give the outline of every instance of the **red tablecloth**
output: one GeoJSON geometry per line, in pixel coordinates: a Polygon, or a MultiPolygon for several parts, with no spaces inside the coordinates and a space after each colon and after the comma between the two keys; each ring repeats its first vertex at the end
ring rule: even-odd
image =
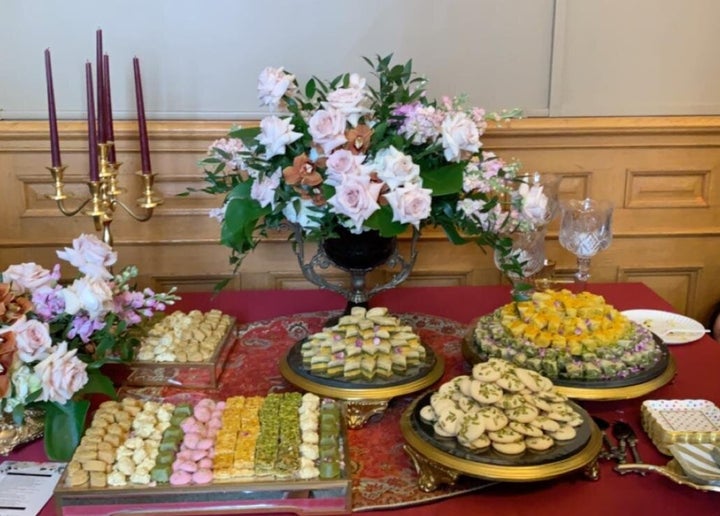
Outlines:
{"type": "MultiPolygon", "coordinates": [[[[465,514],[471,511],[484,514],[521,515],[560,515],[581,513],[587,515],[629,514],[646,512],[650,514],[720,514],[720,495],[696,491],[679,485],[652,473],[644,477],[633,474],[621,476],[612,471],[612,463],[602,462],[600,481],[591,482],[575,476],[537,483],[497,485],[472,493],[418,506],[391,510],[396,515],[465,514]]],[[[720,405],[720,384],[712,372],[720,363],[720,344],[706,336],[691,344],[671,346],[670,350],[677,364],[678,373],[671,383],[641,399],[606,402],[587,402],[582,405],[591,413],[609,420],[624,419],[632,424],[640,437],[639,451],[646,463],[665,464],[669,459],[658,452],[640,428],[639,409],[643,399],[676,399],[703,398],[720,405]]],[[[387,306],[394,312],[426,313],[467,323],[509,301],[509,294],[505,287],[463,287],[399,288],[378,295],[371,301],[374,306],[387,306]]],[[[224,292],[214,298],[207,294],[185,294],[178,308],[185,310],[218,308],[237,317],[240,323],[302,312],[342,308],[344,303],[340,297],[327,291],[314,291],[252,291],[224,292]]],[[[618,309],[645,308],[672,310],[671,306],[641,283],[620,284],[590,284],[588,290],[602,295],[618,309]]],[[[45,460],[41,442],[36,442],[17,451],[7,458],[13,460],[45,460]]],[[[54,513],[51,501],[40,514],[47,515],[54,513]]],[[[391,511],[374,511],[373,514],[385,514],[391,511]]]]}

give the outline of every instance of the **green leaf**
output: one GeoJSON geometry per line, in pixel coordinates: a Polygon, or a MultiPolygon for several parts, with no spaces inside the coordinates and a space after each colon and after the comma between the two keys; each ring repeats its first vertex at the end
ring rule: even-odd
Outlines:
{"type": "Polygon", "coordinates": [[[82,394],[99,393],[107,396],[113,399],[117,397],[114,385],[111,380],[97,369],[87,369],[88,377],[88,381],[78,393],[82,394]]]}
{"type": "Polygon", "coordinates": [[[314,78],[312,78],[307,82],[305,90],[306,97],[311,98],[315,95],[317,88],[316,82],[314,78]]]}
{"type": "Polygon", "coordinates": [[[246,253],[254,248],[256,243],[253,235],[261,217],[271,212],[271,207],[262,208],[259,203],[249,197],[250,184],[244,183],[237,187],[229,194],[225,217],[221,230],[221,242],[241,253],[246,253]]]}
{"type": "Polygon", "coordinates": [[[75,401],[71,400],[62,405],[55,402],[42,404],[45,411],[45,420],[44,437],[45,451],[48,458],[54,461],[68,462],[71,458],[80,441],[90,404],[88,400],[75,401]]]}
{"type": "Polygon", "coordinates": [[[391,237],[396,236],[402,233],[408,228],[409,224],[391,220],[393,216],[392,208],[388,205],[385,205],[375,212],[365,221],[365,225],[370,228],[378,230],[383,237],[391,237]]]}
{"type": "Polygon", "coordinates": [[[442,196],[457,193],[462,190],[463,182],[463,172],[465,167],[465,163],[454,163],[448,165],[430,170],[421,170],[420,176],[423,180],[423,187],[432,189],[434,196],[442,196]]]}
{"type": "Polygon", "coordinates": [[[260,127],[250,127],[248,128],[238,128],[234,129],[229,132],[229,136],[241,139],[246,146],[250,147],[254,146],[256,142],[255,137],[261,133],[260,127]]]}

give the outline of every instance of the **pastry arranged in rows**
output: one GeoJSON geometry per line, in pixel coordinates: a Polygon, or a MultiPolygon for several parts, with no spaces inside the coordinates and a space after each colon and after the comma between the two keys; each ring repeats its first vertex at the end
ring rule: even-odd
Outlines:
{"type": "Polygon", "coordinates": [[[429,399],[429,403],[419,409],[420,420],[432,425],[434,435],[439,438],[452,438],[468,450],[480,452],[491,448],[501,453],[511,455],[521,454],[526,450],[545,451],[560,443],[572,440],[577,434],[576,428],[584,423],[583,417],[567,401],[565,396],[555,391],[552,381],[534,371],[518,367],[502,359],[491,359],[473,366],[472,374],[459,376],[443,384],[429,399]]]}
{"type": "Polygon", "coordinates": [[[386,379],[396,375],[407,375],[416,367],[425,364],[428,353],[410,326],[404,324],[396,317],[388,314],[388,309],[384,307],[377,307],[366,310],[362,307],[353,307],[350,314],[340,317],[338,323],[310,336],[301,346],[303,367],[312,374],[323,377],[353,380],[371,381],[376,378],[386,379]]]}

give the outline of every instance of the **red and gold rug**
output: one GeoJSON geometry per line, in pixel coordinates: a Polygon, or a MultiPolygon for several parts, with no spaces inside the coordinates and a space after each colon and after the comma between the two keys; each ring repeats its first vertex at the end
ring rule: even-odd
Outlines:
{"type": "MultiPolygon", "coordinates": [[[[352,494],[353,512],[412,505],[457,495],[486,487],[490,483],[461,476],[455,486],[445,486],[431,493],[422,492],[417,486],[417,474],[411,461],[403,449],[404,440],[399,425],[401,414],[420,393],[393,399],[384,415],[361,428],[348,431],[353,489],[352,494]]],[[[228,357],[217,390],[186,390],[174,387],[148,387],[127,389],[136,396],[168,399],[175,402],[196,401],[204,396],[222,399],[236,395],[264,395],[270,392],[281,392],[295,389],[280,375],[279,362],[293,345],[310,334],[320,331],[327,320],[339,313],[326,311],[293,315],[241,325],[238,330],[238,338],[228,357]]],[[[424,343],[445,358],[445,372],[440,382],[469,371],[462,357],[461,346],[466,327],[452,320],[421,314],[397,314],[415,329],[424,343]]]]}

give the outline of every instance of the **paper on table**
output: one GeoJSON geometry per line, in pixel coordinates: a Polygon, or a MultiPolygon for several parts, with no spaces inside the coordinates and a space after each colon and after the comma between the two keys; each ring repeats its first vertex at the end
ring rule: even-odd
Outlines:
{"type": "Polygon", "coordinates": [[[66,465],[65,463],[7,461],[0,464],[0,516],[33,516],[39,513],[43,507],[51,497],[55,487],[66,465]]]}

